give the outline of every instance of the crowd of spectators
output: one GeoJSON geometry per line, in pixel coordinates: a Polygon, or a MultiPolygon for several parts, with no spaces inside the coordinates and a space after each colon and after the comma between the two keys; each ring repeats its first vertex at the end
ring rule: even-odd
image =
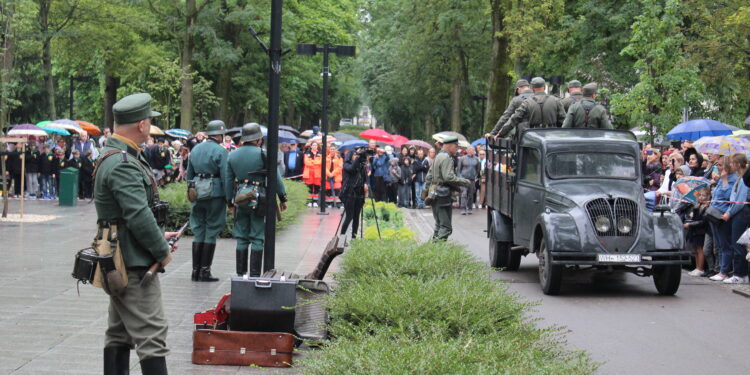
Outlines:
{"type": "Polygon", "coordinates": [[[672,144],[668,149],[661,151],[647,145],[642,150],[643,187],[649,209],[660,203],[668,203],[670,208],[681,216],[683,223],[686,246],[695,253],[695,267],[689,274],[696,277],[707,277],[711,280],[731,284],[748,283],[748,262],[750,258],[746,245],[738,242],[750,224],[750,189],[750,172],[746,155],[741,153],[724,156],[713,154],[703,155],[695,149],[690,141],[672,144]],[[709,181],[708,186],[693,192],[694,200],[680,199],[674,188],[675,183],[685,176],[702,177],[709,181]]]}

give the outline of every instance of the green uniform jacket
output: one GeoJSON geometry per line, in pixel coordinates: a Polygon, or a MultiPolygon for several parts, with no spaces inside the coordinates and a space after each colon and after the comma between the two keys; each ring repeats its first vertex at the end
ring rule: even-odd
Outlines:
{"type": "Polygon", "coordinates": [[[547,95],[543,92],[538,92],[532,97],[524,100],[521,105],[500,130],[499,135],[503,137],[520,125],[521,128],[516,131],[519,133],[527,128],[554,127],[560,127],[563,123],[565,119],[565,113],[559,99],[551,95],[547,95]]]}
{"type": "MultiPolygon", "coordinates": [[[[468,186],[472,183],[469,180],[459,177],[455,173],[455,171],[453,159],[448,152],[441,150],[430,167],[425,179],[425,189],[429,189],[431,184],[442,185],[447,185],[453,188],[458,188],[462,186],[468,186]]],[[[450,204],[452,201],[451,197],[447,197],[447,199],[440,199],[439,197],[437,204],[440,205],[450,204]]]]}
{"type": "Polygon", "coordinates": [[[567,113],[570,107],[575,103],[580,102],[583,98],[583,97],[582,93],[579,92],[572,94],[569,96],[560,100],[563,106],[565,113],[567,113]]]}
{"type": "Polygon", "coordinates": [[[114,135],[108,139],[106,147],[102,151],[102,155],[112,150],[125,151],[121,154],[108,157],[97,169],[94,190],[94,198],[98,220],[118,221],[118,238],[126,267],[147,267],[164,260],[169,255],[169,248],[161,229],[157,224],[149,205],[153,200],[151,170],[142,152],[132,147],[114,135]]]}
{"type": "MultiPolygon", "coordinates": [[[[234,197],[234,186],[235,180],[242,181],[249,178],[254,181],[264,182],[264,177],[256,175],[248,178],[248,173],[264,170],[264,162],[261,157],[261,149],[254,145],[244,145],[228,154],[227,171],[224,182],[226,199],[230,203],[234,197]]],[[[286,195],[285,187],[281,175],[277,172],[277,193],[280,197],[286,195]]]]}
{"type": "Polygon", "coordinates": [[[562,127],[565,128],[590,128],[613,129],[606,110],[603,106],[598,104],[592,98],[585,98],[581,101],[572,105],[567,114],[562,127]],[[587,108],[589,110],[588,123],[585,120],[587,108]]]}
{"type": "Polygon", "coordinates": [[[224,186],[227,169],[228,151],[214,140],[210,139],[195,146],[191,152],[188,161],[188,165],[186,174],[187,180],[193,180],[199,174],[209,174],[218,176],[213,179],[213,189],[211,194],[211,198],[225,197],[226,190],[224,186]]]}
{"type": "Polygon", "coordinates": [[[522,102],[526,99],[531,97],[534,95],[532,89],[528,89],[512,99],[510,103],[490,133],[490,134],[494,136],[499,132],[501,128],[510,118],[515,112],[517,108],[521,106],[522,102]]]}

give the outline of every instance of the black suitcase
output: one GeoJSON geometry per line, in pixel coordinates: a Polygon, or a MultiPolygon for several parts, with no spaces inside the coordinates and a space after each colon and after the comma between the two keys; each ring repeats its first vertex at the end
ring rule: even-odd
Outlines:
{"type": "Polygon", "coordinates": [[[232,297],[229,318],[229,330],[238,331],[271,332],[282,332],[291,333],[295,332],[296,289],[298,280],[286,280],[257,277],[246,278],[238,276],[232,276],[231,293],[232,297]]]}

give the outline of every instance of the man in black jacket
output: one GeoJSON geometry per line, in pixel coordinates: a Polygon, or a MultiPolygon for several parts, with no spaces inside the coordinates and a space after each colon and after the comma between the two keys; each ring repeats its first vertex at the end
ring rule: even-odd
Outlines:
{"type": "Polygon", "coordinates": [[[286,167],[285,173],[285,177],[298,176],[302,174],[303,166],[303,154],[299,150],[296,144],[291,144],[288,151],[285,151],[283,160],[286,167]]]}
{"type": "Polygon", "coordinates": [[[367,163],[368,159],[364,148],[359,148],[346,154],[343,169],[343,183],[340,195],[340,199],[344,204],[345,214],[341,229],[341,235],[345,235],[351,222],[352,226],[352,238],[356,238],[359,226],[360,214],[368,191],[367,184],[367,163]]]}
{"type": "Polygon", "coordinates": [[[54,153],[50,152],[51,148],[50,144],[44,144],[43,151],[39,159],[39,166],[40,178],[39,176],[41,197],[44,199],[53,199],[55,192],[54,173],[57,165],[54,153]]]}
{"type": "Polygon", "coordinates": [[[87,150],[87,155],[81,159],[81,167],[79,173],[79,199],[92,199],[93,179],[94,163],[92,150],[87,150]]]}
{"type": "Polygon", "coordinates": [[[30,198],[42,198],[39,194],[39,185],[38,181],[39,173],[40,153],[35,142],[29,142],[25,154],[25,173],[26,175],[25,186],[27,194],[30,198]]]}
{"type": "Polygon", "coordinates": [[[21,165],[20,148],[20,144],[9,144],[9,146],[6,163],[7,168],[7,172],[9,176],[13,182],[13,196],[17,198],[22,194],[21,189],[21,171],[22,167],[21,165]]]}
{"type": "Polygon", "coordinates": [[[430,166],[428,159],[425,158],[424,150],[420,148],[417,152],[417,158],[413,162],[412,167],[415,173],[414,184],[415,185],[416,201],[417,208],[421,209],[425,207],[424,203],[421,199],[421,195],[424,188],[425,178],[430,166]]]}

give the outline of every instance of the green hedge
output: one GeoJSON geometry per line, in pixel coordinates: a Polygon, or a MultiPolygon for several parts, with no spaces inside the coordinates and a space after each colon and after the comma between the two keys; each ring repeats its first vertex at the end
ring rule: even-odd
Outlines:
{"type": "MultiPolygon", "coordinates": [[[[167,230],[174,230],[184,224],[189,219],[191,207],[191,203],[187,200],[186,193],[186,183],[173,183],[160,190],[160,195],[161,199],[170,202],[170,213],[167,225],[167,230]]],[[[296,221],[300,215],[306,208],[306,203],[308,195],[308,189],[303,183],[290,180],[284,180],[288,199],[286,211],[282,213],[282,220],[277,222],[277,230],[283,229],[296,221]]],[[[232,238],[231,232],[234,219],[232,213],[227,213],[227,225],[219,236],[222,238],[232,238]]],[[[187,235],[192,235],[188,228],[187,235]]]]}
{"type": "Polygon", "coordinates": [[[364,239],[371,240],[376,240],[381,238],[385,240],[392,239],[406,241],[415,239],[415,233],[404,225],[403,214],[394,203],[378,202],[375,203],[375,208],[372,207],[372,203],[366,202],[363,212],[365,229],[364,232],[364,239]],[[375,213],[377,211],[377,224],[376,226],[375,213]],[[380,237],[378,237],[378,225],[380,230],[380,237]]]}
{"type": "Polygon", "coordinates": [[[362,132],[369,129],[368,127],[353,125],[345,125],[338,127],[340,128],[334,132],[340,132],[355,136],[361,139],[363,139],[358,135],[362,132]]]}
{"type": "Polygon", "coordinates": [[[559,374],[592,374],[597,367],[584,352],[566,350],[562,331],[556,328],[538,329],[527,314],[534,306],[508,291],[506,283],[488,278],[486,266],[474,258],[460,246],[451,243],[433,242],[418,244],[413,241],[379,241],[357,240],[346,253],[340,271],[335,277],[339,282],[336,294],[327,301],[331,316],[330,334],[335,338],[301,364],[302,371],[309,374],[559,374]]]}

